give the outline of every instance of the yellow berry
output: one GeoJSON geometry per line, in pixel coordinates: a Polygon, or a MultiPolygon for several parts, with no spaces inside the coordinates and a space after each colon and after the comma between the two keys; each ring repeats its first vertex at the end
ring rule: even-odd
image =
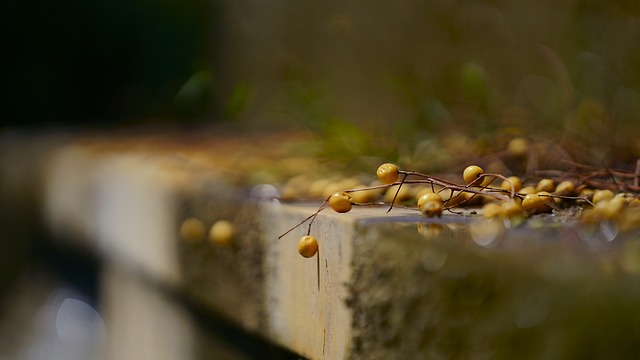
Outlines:
{"type": "Polygon", "coordinates": [[[610,200],[614,198],[614,194],[611,190],[605,189],[607,190],[595,190],[592,201],[594,204],[599,202],[602,201],[606,201],[610,200]]]}
{"type": "Polygon", "coordinates": [[[579,196],[582,198],[586,198],[588,200],[592,201],[595,194],[595,190],[586,188],[581,191],[579,196]]]}
{"type": "Polygon", "coordinates": [[[550,212],[552,208],[547,205],[548,201],[545,197],[538,194],[529,194],[525,196],[522,202],[522,207],[526,212],[531,214],[542,213],[550,212]]]}
{"type": "Polygon", "coordinates": [[[292,178],[287,181],[282,187],[280,191],[280,198],[283,200],[294,200],[306,195],[305,192],[307,192],[310,186],[310,183],[308,177],[304,175],[300,175],[292,178]]]}
{"type": "Polygon", "coordinates": [[[502,215],[508,218],[512,218],[516,216],[522,216],[523,212],[523,209],[521,205],[515,199],[511,199],[511,200],[506,201],[501,204],[502,215]]]}
{"type": "Polygon", "coordinates": [[[556,194],[566,196],[571,196],[574,194],[575,190],[575,186],[573,182],[566,180],[568,181],[563,181],[556,186],[555,191],[556,194]]]}
{"type": "Polygon", "coordinates": [[[535,194],[536,192],[536,188],[532,186],[527,186],[523,188],[518,192],[521,194],[527,195],[530,194],[535,194]]]}
{"type": "Polygon", "coordinates": [[[318,243],[315,237],[308,235],[302,237],[299,241],[298,246],[298,250],[301,255],[306,258],[313,257],[318,251],[318,243]]]}
{"type": "Polygon", "coordinates": [[[636,206],[632,207],[630,202],[628,208],[622,215],[618,221],[622,232],[626,232],[640,228],[640,208],[636,206]]]}
{"type": "Polygon", "coordinates": [[[443,201],[447,201],[447,205],[450,206],[455,206],[457,205],[466,199],[468,199],[463,195],[467,193],[460,193],[456,194],[453,190],[447,189],[441,193],[443,201]]]}
{"type": "Polygon", "coordinates": [[[480,167],[476,165],[471,165],[464,169],[463,174],[463,178],[466,183],[469,184],[473,183],[477,186],[483,186],[479,183],[481,182],[474,183],[477,179],[484,174],[484,170],[480,167]]]}
{"type": "Polygon", "coordinates": [[[324,179],[319,179],[312,182],[309,186],[308,192],[310,197],[317,198],[322,198],[324,193],[324,189],[330,184],[333,182],[329,179],[323,178],[324,179]]]}
{"type": "Polygon", "coordinates": [[[445,191],[441,191],[442,187],[437,186],[433,186],[433,187],[429,185],[430,186],[425,186],[417,189],[416,194],[416,198],[419,199],[422,195],[430,193],[435,193],[442,194],[446,193],[446,189],[445,191]]]}
{"type": "Polygon", "coordinates": [[[380,195],[380,191],[377,189],[363,189],[367,187],[367,186],[363,184],[359,184],[354,187],[354,191],[350,193],[352,203],[365,203],[372,202],[380,195]]]}
{"type": "Polygon", "coordinates": [[[632,200],[634,199],[633,194],[629,193],[622,192],[615,195],[614,199],[618,198],[622,199],[626,202],[628,203],[632,200]]]}
{"type": "Polygon", "coordinates": [[[546,178],[545,179],[541,179],[538,183],[536,187],[536,191],[538,192],[543,191],[550,192],[554,191],[555,187],[554,179],[550,179],[546,178]]]}
{"type": "Polygon", "coordinates": [[[417,202],[418,208],[421,208],[424,203],[428,201],[437,201],[442,202],[442,199],[439,194],[435,193],[424,193],[418,198],[417,202]]]}
{"type": "Polygon", "coordinates": [[[445,228],[443,225],[435,223],[418,223],[417,228],[419,233],[427,238],[432,239],[434,239],[441,235],[445,228]]]}
{"type": "Polygon", "coordinates": [[[351,197],[348,193],[344,192],[337,192],[332,195],[329,199],[329,206],[335,211],[339,213],[345,213],[350,211],[352,207],[351,201],[351,197]]]}
{"type": "Polygon", "coordinates": [[[608,201],[600,201],[599,204],[605,204],[603,210],[603,214],[605,218],[611,219],[615,218],[621,214],[625,208],[627,203],[626,203],[625,199],[621,198],[614,198],[608,201]]]}
{"type": "Polygon", "coordinates": [[[461,192],[449,201],[448,205],[454,206],[460,205],[465,207],[469,207],[479,205],[482,201],[482,196],[474,193],[466,192],[461,192]]]}
{"type": "Polygon", "coordinates": [[[399,169],[397,165],[389,163],[386,163],[379,166],[376,173],[379,180],[386,184],[391,184],[397,181],[399,176],[399,169]]]}
{"type": "Polygon", "coordinates": [[[443,203],[441,199],[439,200],[441,201],[434,200],[430,200],[423,203],[421,207],[419,207],[419,209],[424,215],[428,217],[441,216],[441,215],[443,211],[443,203]]]}
{"type": "Polygon", "coordinates": [[[346,189],[340,184],[342,183],[335,181],[334,181],[332,182],[331,182],[323,189],[322,196],[325,199],[329,197],[335,193],[346,189]]]}
{"type": "Polygon", "coordinates": [[[205,234],[205,227],[203,223],[199,219],[191,217],[183,221],[180,228],[180,235],[183,240],[190,241],[199,241],[203,239],[205,234]]]}
{"type": "Polygon", "coordinates": [[[526,138],[518,137],[513,139],[508,143],[507,150],[511,155],[516,156],[523,156],[527,154],[529,147],[529,142],[526,138]]]}
{"type": "Polygon", "coordinates": [[[507,191],[511,191],[513,185],[513,189],[515,192],[519,192],[522,188],[522,183],[520,178],[516,176],[511,176],[506,179],[509,181],[503,181],[501,184],[500,188],[507,191]]]}
{"type": "Polygon", "coordinates": [[[502,214],[502,210],[500,205],[496,203],[488,203],[482,207],[482,214],[484,218],[489,219],[496,217],[498,217],[502,214]]]}
{"type": "Polygon", "coordinates": [[[553,197],[552,194],[546,191],[540,191],[536,194],[543,198],[546,202],[550,202],[553,201],[553,197]]]}
{"type": "Polygon", "coordinates": [[[229,221],[225,220],[219,220],[212,225],[209,232],[209,239],[212,243],[222,245],[228,245],[232,244],[235,234],[235,230],[233,225],[229,221]]]}
{"type": "Polygon", "coordinates": [[[341,186],[341,190],[353,189],[354,188],[360,184],[359,180],[353,177],[348,177],[338,182],[341,186]]]}
{"type": "Polygon", "coordinates": [[[401,186],[399,192],[398,189],[400,185],[394,185],[388,188],[384,195],[384,199],[387,203],[393,201],[394,195],[396,198],[396,202],[402,202],[411,199],[413,196],[410,186],[406,185],[401,186]],[[397,191],[397,196],[395,195],[397,191]]]}

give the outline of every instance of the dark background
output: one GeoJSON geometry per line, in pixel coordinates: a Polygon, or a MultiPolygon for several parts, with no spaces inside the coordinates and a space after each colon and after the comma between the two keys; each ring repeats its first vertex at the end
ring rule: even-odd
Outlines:
{"type": "Polygon", "coordinates": [[[2,104],[0,108],[0,122],[9,126],[70,125],[86,126],[101,125],[118,125],[154,121],[183,121],[204,116],[212,111],[212,94],[199,94],[201,98],[189,99],[186,105],[176,100],[176,95],[184,84],[198,71],[209,70],[213,58],[211,50],[214,44],[216,11],[214,4],[198,0],[174,1],[121,0],[107,1],[10,1],[2,10],[3,27],[2,104]]]}

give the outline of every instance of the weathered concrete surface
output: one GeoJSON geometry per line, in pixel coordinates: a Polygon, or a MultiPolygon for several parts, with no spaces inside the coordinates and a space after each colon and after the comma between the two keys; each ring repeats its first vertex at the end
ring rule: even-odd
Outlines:
{"type": "Polygon", "coordinates": [[[351,311],[347,306],[349,291],[347,284],[351,281],[352,239],[354,238],[356,211],[345,216],[337,216],[329,213],[320,215],[311,228],[312,232],[319,240],[318,254],[312,258],[304,258],[298,254],[297,247],[298,239],[306,234],[307,226],[302,226],[278,241],[277,237],[317,210],[317,206],[300,207],[283,205],[276,203],[264,203],[262,207],[262,213],[268,226],[263,230],[267,251],[265,258],[267,305],[270,332],[275,340],[290,347],[306,357],[317,359],[323,358],[332,359],[347,358],[350,351],[351,325],[351,311]]]}
{"type": "Polygon", "coordinates": [[[618,236],[610,242],[596,233],[591,235],[592,245],[587,244],[579,229],[570,225],[535,230],[524,228],[505,230],[501,224],[480,223],[441,223],[425,228],[423,224],[408,223],[380,224],[376,226],[361,224],[352,245],[360,251],[353,258],[353,276],[350,285],[352,297],[349,302],[353,309],[353,357],[365,359],[452,358],[480,358],[503,359],[632,358],[638,356],[640,309],[638,301],[640,295],[639,250],[637,234],[618,236]]]}
{"type": "Polygon", "coordinates": [[[136,274],[184,293],[244,327],[305,356],[313,358],[344,358],[348,357],[351,318],[346,304],[351,260],[350,240],[355,217],[352,213],[345,216],[321,216],[313,227],[325,241],[321,242],[320,259],[303,259],[297,252],[298,231],[278,241],[277,236],[314,211],[312,207],[301,208],[282,205],[275,201],[260,202],[220,181],[215,173],[184,173],[176,180],[176,172],[166,170],[163,163],[137,153],[98,153],[76,146],[60,150],[51,162],[45,194],[45,211],[50,228],[61,238],[70,238],[97,251],[109,262],[114,262],[136,274]],[[236,227],[237,235],[232,246],[215,245],[204,239],[190,241],[179,238],[179,225],[187,218],[198,218],[208,229],[216,220],[230,220],[236,227]]]}
{"type": "Polygon", "coordinates": [[[75,145],[59,150],[49,163],[44,208],[50,229],[63,238],[75,238],[81,246],[92,248],[107,260],[128,269],[131,274],[184,294],[242,327],[309,358],[401,359],[412,358],[632,358],[638,356],[640,300],[640,248],[637,233],[620,234],[611,223],[588,229],[558,217],[534,218],[525,226],[514,228],[451,214],[435,220],[424,219],[411,210],[395,209],[388,215],[385,208],[356,208],[346,215],[324,210],[310,229],[320,242],[319,255],[308,260],[297,254],[297,240],[308,229],[304,225],[278,241],[277,237],[313,212],[316,205],[289,205],[270,200],[259,202],[232,185],[215,170],[189,167],[189,161],[143,151],[100,151],[75,145]],[[179,228],[184,219],[198,218],[207,229],[221,218],[233,222],[237,231],[234,244],[228,247],[205,240],[181,240],[179,228]]]}

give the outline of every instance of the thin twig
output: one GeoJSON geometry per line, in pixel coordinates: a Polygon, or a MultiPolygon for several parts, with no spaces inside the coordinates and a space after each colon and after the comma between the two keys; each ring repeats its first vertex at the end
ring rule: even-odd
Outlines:
{"type": "Polygon", "coordinates": [[[401,188],[405,181],[408,175],[405,173],[403,173],[403,177],[396,191],[392,200],[389,208],[387,211],[388,214],[392,209],[394,205],[396,199],[401,189],[401,188]]]}
{"type": "Polygon", "coordinates": [[[311,234],[310,233],[310,229],[311,225],[315,219],[316,216],[326,207],[328,200],[328,199],[321,204],[317,211],[310,215],[306,218],[304,219],[296,225],[278,237],[278,239],[280,239],[285,236],[311,219],[307,235],[311,234]]]}
{"type": "MultiPolygon", "coordinates": [[[[479,195],[489,196],[504,201],[515,198],[524,199],[527,194],[516,192],[513,183],[501,174],[483,174],[469,184],[461,185],[433,176],[413,171],[401,171],[402,179],[391,184],[383,184],[354,189],[342,190],[348,193],[371,190],[386,189],[397,186],[387,213],[391,211],[394,206],[415,210],[415,209],[395,204],[402,186],[407,185],[429,184],[432,192],[436,193],[436,186],[440,188],[437,192],[439,194],[446,190],[450,191],[448,198],[443,201],[443,209],[454,214],[463,214],[452,209],[460,206],[470,201],[479,195]],[[501,179],[510,185],[510,190],[488,186],[497,179],[501,179]],[[472,195],[452,205],[446,206],[455,198],[463,194],[464,192],[472,195]],[[493,178],[486,185],[478,186],[488,177],[493,178]]],[[[582,184],[599,189],[623,190],[627,191],[640,192],[640,158],[637,162],[635,172],[602,168],[577,163],[565,159],[561,161],[571,165],[576,169],[582,169],[586,171],[574,171],[546,170],[536,171],[536,173],[557,178],[573,179],[576,185],[582,184]],[[632,184],[620,179],[634,179],[632,184]]],[[[328,206],[330,196],[322,202],[317,211],[305,218],[299,223],[278,237],[280,239],[308,221],[307,235],[311,234],[311,228],[318,214],[328,206]]],[[[548,194],[542,196],[567,200],[583,201],[594,207],[592,202],[585,197],[548,194]]],[[[365,206],[370,205],[387,205],[384,201],[365,203],[354,203],[353,205],[365,206]]],[[[549,204],[550,207],[555,208],[554,204],[549,204]]]]}

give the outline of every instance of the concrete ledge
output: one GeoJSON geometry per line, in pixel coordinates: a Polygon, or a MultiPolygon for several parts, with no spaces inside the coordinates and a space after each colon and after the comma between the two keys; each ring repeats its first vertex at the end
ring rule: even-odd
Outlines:
{"type": "Polygon", "coordinates": [[[318,256],[307,260],[297,254],[297,241],[306,231],[305,225],[280,240],[276,238],[317,209],[315,205],[287,205],[274,201],[258,202],[250,198],[249,192],[229,185],[214,171],[193,170],[167,157],[129,151],[100,153],[76,145],[61,149],[50,163],[45,190],[45,212],[50,228],[62,238],[78,239],[77,244],[94,249],[107,260],[128,267],[131,273],[183,293],[251,331],[311,359],[497,358],[501,359],[610,357],[637,357],[640,338],[640,248],[638,234],[619,234],[606,224],[592,230],[555,217],[533,219],[524,227],[508,228],[502,224],[453,215],[434,220],[424,219],[411,210],[397,209],[386,215],[384,208],[358,208],[344,215],[327,210],[320,214],[311,229],[321,245],[318,256]],[[179,237],[180,224],[187,218],[198,218],[206,229],[221,218],[233,222],[237,231],[233,247],[211,243],[204,238],[188,241],[179,237]]]}

